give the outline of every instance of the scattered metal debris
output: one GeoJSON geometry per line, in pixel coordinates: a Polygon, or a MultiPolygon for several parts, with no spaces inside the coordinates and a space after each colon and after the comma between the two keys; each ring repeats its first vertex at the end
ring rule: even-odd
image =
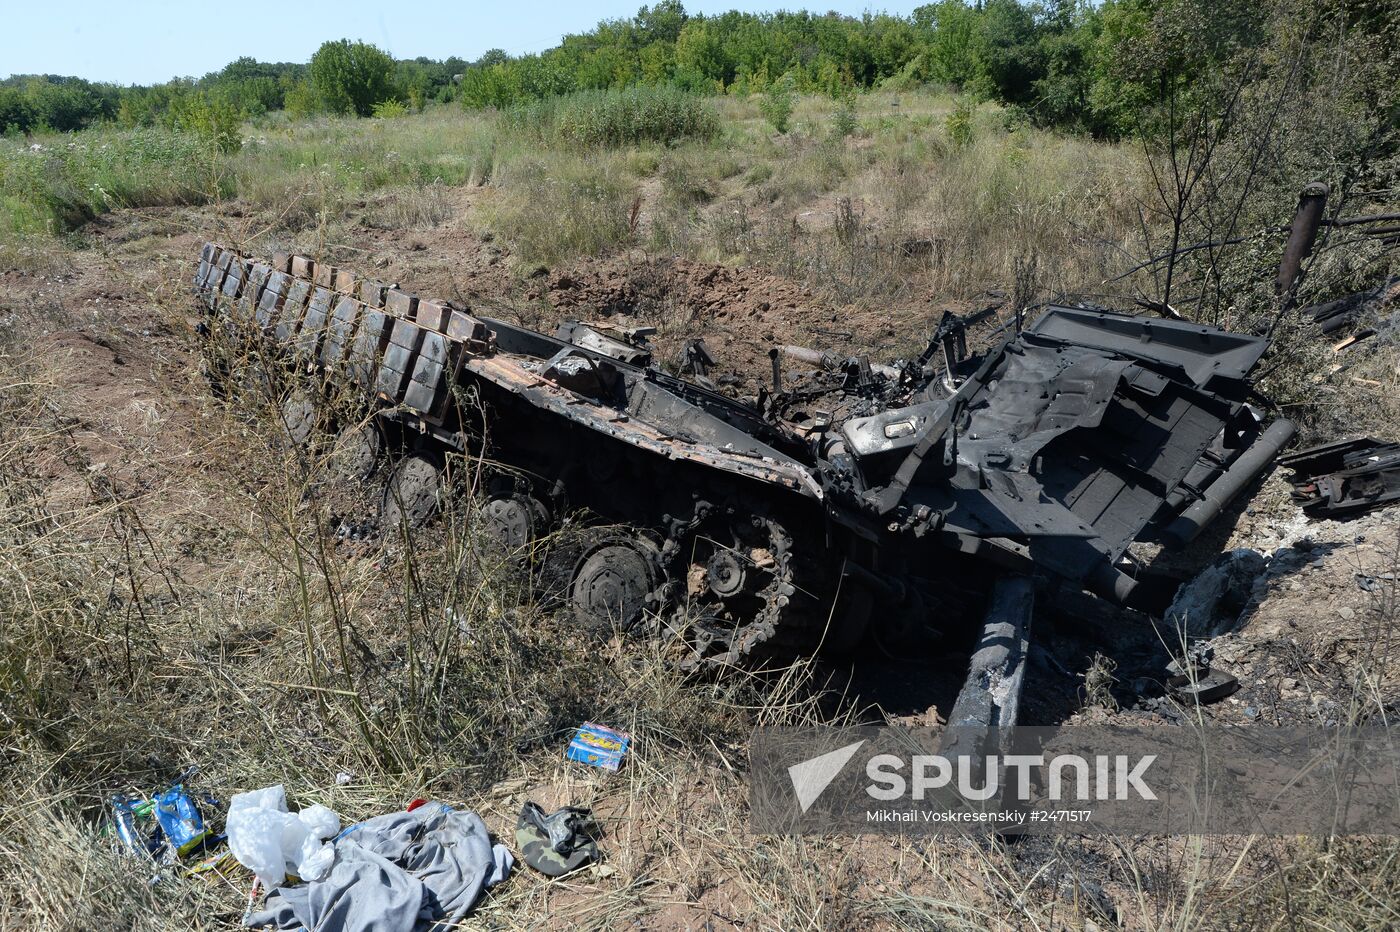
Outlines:
{"type": "Polygon", "coordinates": [[[1358,588],[1366,592],[1378,592],[1383,590],[1387,585],[1394,586],[1396,581],[1396,573],[1386,573],[1375,575],[1366,574],[1358,572],[1354,574],[1358,588]]]}
{"type": "Polygon", "coordinates": [[[655,333],[655,328],[648,327],[619,329],[602,324],[585,323],[575,320],[566,320],[556,329],[556,338],[630,364],[645,367],[651,365],[652,351],[647,338],[655,333]]]}
{"type": "Polygon", "coordinates": [[[949,729],[986,724],[999,728],[1008,728],[1016,723],[1021,690],[1029,652],[1029,633],[1035,594],[1033,581],[1027,577],[1009,576],[997,580],[993,587],[981,638],[972,657],[966,682],[948,717],[949,729]]]}
{"type": "Polygon", "coordinates": [[[1238,680],[1231,674],[1211,668],[1213,653],[1207,644],[1198,643],[1185,657],[1171,662],[1168,666],[1169,677],[1167,687],[1172,696],[1180,702],[1203,705],[1217,702],[1235,693],[1240,687],[1238,680]]]}
{"type": "Polygon", "coordinates": [[[678,362],[678,372],[684,376],[688,375],[700,379],[707,379],[710,370],[716,363],[703,339],[689,339],[684,342],[678,362]]]}
{"type": "Polygon", "coordinates": [[[1400,291],[1400,277],[1393,277],[1373,289],[1352,294],[1324,303],[1305,308],[1302,312],[1311,317],[1322,333],[1328,335],[1339,334],[1354,326],[1370,312],[1378,310],[1393,301],[1400,291]]]}
{"type": "Polygon", "coordinates": [[[1280,458],[1280,464],[1292,470],[1293,499],[1309,517],[1338,519],[1353,517],[1400,501],[1400,444],[1366,437],[1313,447],[1280,458]]]}
{"type": "Polygon", "coordinates": [[[1320,182],[1311,182],[1301,190],[1294,220],[1290,226],[1288,236],[1278,270],[1276,292],[1291,303],[1302,272],[1302,264],[1312,253],[1322,221],[1330,191],[1327,184],[1320,182]]]}

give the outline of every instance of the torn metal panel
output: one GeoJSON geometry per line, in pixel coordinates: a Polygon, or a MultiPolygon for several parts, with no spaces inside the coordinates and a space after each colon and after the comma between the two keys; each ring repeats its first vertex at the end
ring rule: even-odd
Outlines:
{"type": "Polygon", "coordinates": [[[1280,464],[1292,470],[1293,498],[1311,518],[1347,518],[1400,502],[1400,444],[1364,437],[1302,450],[1280,459],[1280,464]]]}
{"type": "Polygon", "coordinates": [[[645,338],[656,331],[652,328],[632,328],[620,331],[613,328],[587,324],[577,320],[565,320],[556,330],[555,337],[579,347],[637,366],[649,366],[652,360],[652,351],[645,338]]]}
{"type": "Polygon", "coordinates": [[[494,356],[467,358],[462,368],[521,396],[536,405],[574,423],[669,459],[695,462],[749,478],[773,483],[816,500],[822,499],[822,489],[808,469],[774,451],[768,456],[742,453],[732,449],[717,448],[680,439],[641,420],[634,420],[525,369],[517,361],[498,353],[494,356]]]}
{"type": "Polygon", "coordinates": [[[1212,327],[1184,322],[1136,317],[1098,311],[1051,306],[1026,330],[1032,337],[1059,345],[1072,345],[1101,350],[1161,367],[1165,373],[1177,369],[1199,388],[1207,388],[1219,380],[1242,380],[1254,369],[1268,347],[1269,341],[1265,338],[1223,331],[1212,327]]]}

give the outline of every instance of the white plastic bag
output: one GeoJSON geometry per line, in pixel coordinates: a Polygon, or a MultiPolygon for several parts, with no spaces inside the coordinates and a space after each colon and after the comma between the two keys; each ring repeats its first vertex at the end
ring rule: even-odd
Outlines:
{"type": "Polygon", "coordinates": [[[296,814],[288,813],[284,786],[277,785],[233,796],[230,803],[226,828],[230,850],[239,863],[253,871],[266,887],[280,885],[289,869],[304,880],[319,880],[328,873],[334,859],[334,847],[322,841],[336,835],[341,827],[338,815],[326,807],[314,804],[296,814]]]}

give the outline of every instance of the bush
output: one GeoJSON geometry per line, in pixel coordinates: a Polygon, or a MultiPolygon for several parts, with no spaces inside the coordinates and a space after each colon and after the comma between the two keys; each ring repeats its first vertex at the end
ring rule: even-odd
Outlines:
{"type": "Polygon", "coordinates": [[[592,148],[608,148],[652,142],[668,144],[687,138],[712,139],[719,133],[719,119],[707,101],[670,86],[639,86],[619,91],[588,91],[545,99],[512,108],[505,115],[506,125],[550,142],[592,148]]]}
{"type": "Polygon", "coordinates": [[[373,108],[372,115],[377,118],[398,118],[408,116],[410,111],[406,105],[394,98],[377,103],[373,108]]]}
{"type": "Polygon", "coordinates": [[[962,147],[971,142],[973,134],[973,124],[974,106],[968,100],[960,100],[948,115],[945,124],[950,139],[957,147],[962,147]]]}
{"type": "Polygon", "coordinates": [[[292,86],[284,98],[284,107],[288,115],[295,119],[301,119],[316,113],[320,108],[320,103],[316,93],[309,79],[302,79],[292,86]]]}
{"type": "Polygon", "coordinates": [[[843,139],[856,133],[860,127],[856,112],[854,91],[848,90],[839,97],[840,105],[833,117],[831,131],[834,138],[843,139]]]}
{"type": "Polygon", "coordinates": [[[174,99],[164,121],[167,125],[194,135],[212,144],[222,152],[236,152],[241,146],[240,127],[246,115],[222,95],[201,91],[174,99]]]}
{"type": "Polygon", "coordinates": [[[777,133],[784,134],[788,131],[790,118],[794,107],[794,101],[790,83],[785,80],[776,83],[765,93],[759,104],[760,112],[777,133]]]}
{"type": "Polygon", "coordinates": [[[360,42],[352,43],[344,39],[324,43],[312,57],[309,67],[310,81],[322,106],[332,113],[371,116],[376,104],[388,98],[390,91],[390,76],[394,66],[393,59],[375,46],[360,42]]]}

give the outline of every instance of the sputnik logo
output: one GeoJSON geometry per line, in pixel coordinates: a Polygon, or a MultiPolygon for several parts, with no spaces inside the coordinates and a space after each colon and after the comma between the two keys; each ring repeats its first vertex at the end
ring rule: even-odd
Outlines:
{"type": "Polygon", "coordinates": [[[787,769],[802,812],[806,813],[864,743],[865,739],[791,766],[787,769]]]}

